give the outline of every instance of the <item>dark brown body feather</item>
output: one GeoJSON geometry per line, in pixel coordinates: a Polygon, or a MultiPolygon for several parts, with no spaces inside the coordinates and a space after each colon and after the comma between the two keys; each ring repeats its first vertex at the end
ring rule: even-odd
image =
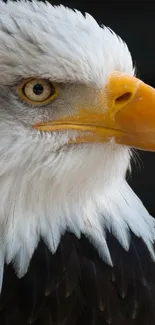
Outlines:
{"type": "Polygon", "coordinates": [[[28,272],[25,277],[19,280],[16,276],[11,265],[5,267],[4,279],[0,303],[0,325],[26,325],[30,324],[39,325],[101,325],[155,325],[155,263],[153,263],[147,250],[141,239],[137,239],[132,233],[132,241],[130,251],[126,252],[120,246],[115,238],[108,234],[107,239],[114,264],[113,268],[106,265],[99,257],[96,251],[86,238],[79,240],[71,234],[67,233],[62,239],[56,254],[52,255],[42,241],[40,243],[32,259],[28,272]]]}

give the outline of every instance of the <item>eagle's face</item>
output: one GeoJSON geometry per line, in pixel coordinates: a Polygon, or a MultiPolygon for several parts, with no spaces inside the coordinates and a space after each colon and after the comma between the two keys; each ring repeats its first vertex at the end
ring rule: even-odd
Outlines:
{"type": "MultiPolygon", "coordinates": [[[[150,250],[154,232],[151,227],[155,224],[145,209],[126,184],[125,176],[130,160],[129,146],[133,144],[138,147],[135,137],[129,139],[126,135],[133,128],[136,133],[135,120],[127,124],[123,114],[119,116],[119,111],[132,102],[139,83],[133,76],[134,72],[131,56],[127,47],[115,34],[105,27],[101,28],[92,17],[63,7],[52,7],[52,5],[34,2],[23,2],[11,3],[0,2],[0,144],[0,196],[1,200],[0,217],[2,226],[0,231],[1,241],[4,245],[4,257],[7,262],[14,261],[19,275],[24,274],[41,235],[54,253],[56,249],[62,233],[67,229],[72,230],[78,237],[82,232],[89,237],[99,249],[102,256],[111,264],[110,254],[106,244],[104,229],[107,228],[114,233],[125,249],[129,248],[128,226],[138,235],[143,237],[150,250]],[[115,120],[113,112],[118,114],[118,126],[114,125],[115,120]],[[120,130],[120,125],[126,128],[120,130]],[[135,212],[132,216],[133,208],[135,212]]],[[[147,139],[145,143],[139,141],[139,147],[150,148],[147,139]]],[[[143,128],[145,123],[141,123],[139,128],[143,128]]],[[[127,114],[128,118],[132,118],[131,114],[127,114]]],[[[149,88],[148,92],[153,90],[149,88]]]]}
{"type": "MultiPolygon", "coordinates": [[[[1,134],[0,147],[3,152],[1,171],[4,175],[3,169],[8,174],[9,169],[14,170],[14,174],[19,175],[21,169],[20,183],[24,176],[29,177],[32,184],[34,176],[36,180],[32,193],[36,192],[36,184],[41,187],[41,192],[48,192],[44,187],[48,180],[49,191],[53,189],[62,195],[63,187],[65,192],[77,195],[77,186],[82,191],[89,187],[89,195],[96,182],[101,189],[113,178],[124,178],[129,161],[129,152],[127,148],[116,145],[113,137],[109,137],[110,142],[83,143],[71,144],[84,131],[65,129],[46,132],[41,132],[33,127],[39,122],[58,121],[65,117],[78,116],[79,112],[85,110],[87,115],[91,115],[90,110],[96,114],[96,110],[100,107],[103,112],[107,110],[107,104],[103,92],[110,74],[115,70],[132,76],[134,72],[131,57],[126,45],[113,33],[108,29],[100,27],[88,14],[85,19],[82,14],[62,7],[55,8],[50,5],[20,2],[16,4],[10,2],[6,5],[1,2],[0,33],[0,73],[1,77],[0,86],[0,113],[1,123],[0,130],[1,134]],[[112,168],[109,168],[109,161],[113,161],[112,168]],[[39,181],[40,176],[44,178],[39,181]]],[[[29,185],[30,194],[32,185],[29,185]]],[[[39,195],[38,201],[42,200],[39,195]]]]}

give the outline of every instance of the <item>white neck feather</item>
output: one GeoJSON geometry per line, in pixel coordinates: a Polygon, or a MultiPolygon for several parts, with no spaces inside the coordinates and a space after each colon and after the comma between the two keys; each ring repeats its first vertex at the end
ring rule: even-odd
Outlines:
{"type": "MultiPolygon", "coordinates": [[[[130,151],[126,148],[111,143],[104,145],[88,145],[62,149],[57,152],[54,145],[56,138],[45,135],[24,134],[23,130],[15,137],[12,132],[8,132],[10,139],[5,137],[5,141],[0,142],[4,144],[0,149],[0,197],[1,201],[0,210],[0,239],[1,243],[0,248],[1,281],[4,261],[8,263],[13,262],[18,276],[22,277],[26,272],[31,258],[40,238],[44,239],[53,254],[56,250],[62,234],[67,230],[71,231],[79,238],[84,233],[94,245],[105,262],[112,265],[110,253],[106,241],[106,229],[113,233],[125,250],[129,250],[130,242],[130,228],[136,236],[143,238],[153,258],[155,258],[152,244],[155,238],[155,222],[126,182],[125,175],[130,159],[130,151]]],[[[59,134],[59,141],[63,143],[69,140],[62,135],[62,140],[59,134]]]]}

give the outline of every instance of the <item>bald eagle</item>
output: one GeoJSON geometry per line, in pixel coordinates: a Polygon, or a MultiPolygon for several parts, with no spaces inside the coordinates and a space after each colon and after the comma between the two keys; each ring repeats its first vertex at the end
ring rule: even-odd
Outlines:
{"type": "Polygon", "coordinates": [[[0,0],[0,292],[0,325],[7,325],[110,325],[155,325],[155,220],[147,211],[140,200],[128,185],[126,178],[133,152],[132,148],[151,151],[155,151],[155,90],[135,77],[135,71],[130,52],[126,44],[111,30],[104,26],[99,26],[92,16],[61,6],[54,7],[48,3],[21,1],[4,3],[0,0]]]}

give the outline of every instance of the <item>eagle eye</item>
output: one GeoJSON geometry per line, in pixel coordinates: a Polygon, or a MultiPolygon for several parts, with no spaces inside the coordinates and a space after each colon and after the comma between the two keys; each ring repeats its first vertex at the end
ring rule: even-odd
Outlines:
{"type": "Polygon", "coordinates": [[[42,79],[30,78],[23,81],[22,81],[18,87],[18,92],[21,99],[33,105],[42,105],[47,104],[54,100],[58,95],[58,93],[55,86],[49,80],[45,79],[42,79]]]}

